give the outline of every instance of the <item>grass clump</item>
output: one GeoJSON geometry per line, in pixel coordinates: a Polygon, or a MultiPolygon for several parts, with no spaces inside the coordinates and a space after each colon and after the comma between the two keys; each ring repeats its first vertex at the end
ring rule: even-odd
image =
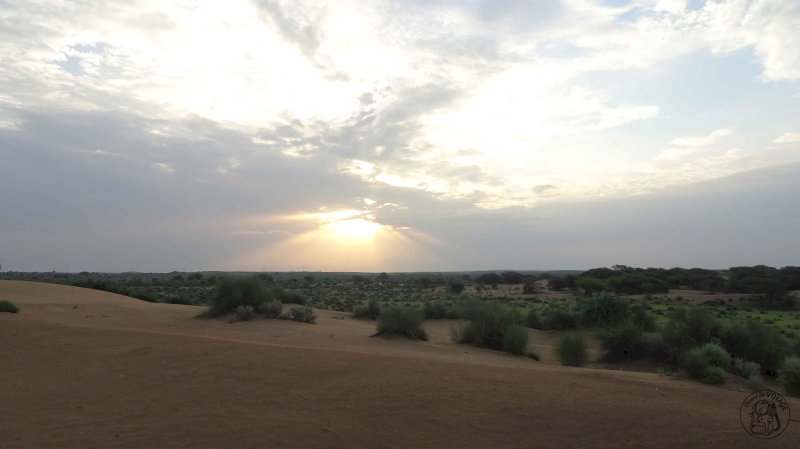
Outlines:
{"type": "Polygon", "coordinates": [[[0,300],[0,313],[4,312],[9,313],[17,313],[19,312],[19,308],[12,302],[8,300],[0,300]]]}
{"type": "Polygon", "coordinates": [[[720,383],[724,382],[724,371],[731,366],[731,358],[727,351],[719,345],[715,343],[707,343],[702,346],[692,348],[685,354],[683,362],[683,367],[690,376],[708,383],[720,383]],[[718,370],[722,370],[723,376],[721,382],[715,382],[719,379],[718,370]]]}
{"type": "Polygon", "coordinates": [[[647,356],[648,352],[645,342],[643,329],[635,323],[628,321],[611,328],[598,333],[602,348],[606,351],[605,359],[610,361],[639,359],[647,356]]]}
{"type": "Polygon", "coordinates": [[[316,317],[312,309],[308,307],[302,306],[297,306],[295,307],[291,307],[288,312],[280,317],[284,319],[301,322],[311,324],[316,324],[316,317]]]}
{"type": "Polygon", "coordinates": [[[780,380],[787,394],[794,396],[800,396],[800,357],[794,356],[790,356],[785,359],[781,368],[778,372],[780,380]]]}
{"type": "Polygon", "coordinates": [[[282,312],[282,305],[281,301],[277,300],[273,300],[273,301],[261,303],[258,308],[258,312],[267,318],[279,318],[282,312]]]}
{"type": "Polygon", "coordinates": [[[588,344],[585,335],[579,332],[570,332],[561,337],[555,349],[555,355],[562,365],[581,367],[585,365],[588,361],[588,344]]]}
{"type": "Polygon", "coordinates": [[[427,341],[428,337],[426,332],[422,326],[424,319],[422,313],[418,310],[414,308],[404,307],[389,307],[381,311],[378,317],[376,335],[382,335],[386,336],[393,335],[403,335],[411,339],[427,341]]]}
{"type": "Polygon", "coordinates": [[[253,317],[254,313],[254,308],[249,305],[238,305],[233,314],[229,317],[229,322],[245,321],[249,321],[253,317]]]}
{"type": "Polygon", "coordinates": [[[365,305],[360,305],[356,306],[353,310],[353,318],[368,319],[377,319],[381,312],[381,308],[379,303],[377,299],[372,299],[365,305]]]}
{"type": "Polygon", "coordinates": [[[732,368],[732,372],[746,380],[749,386],[755,390],[763,389],[765,385],[761,373],[761,368],[759,364],[754,362],[748,361],[738,357],[733,359],[732,368]]]}
{"type": "Polygon", "coordinates": [[[467,322],[456,326],[452,329],[452,339],[458,343],[466,343],[495,350],[508,352],[520,356],[526,352],[528,343],[528,333],[521,324],[522,318],[516,311],[504,307],[494,302],[488,303],[475,302],[464,307],[463,312],[467,322]]]}

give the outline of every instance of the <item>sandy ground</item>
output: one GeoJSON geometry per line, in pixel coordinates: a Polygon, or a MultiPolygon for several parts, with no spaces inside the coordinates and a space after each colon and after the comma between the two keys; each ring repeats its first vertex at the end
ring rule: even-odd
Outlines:
{"type": "MultiPolygon", "coordinates": [[[[763,442],[746,434],[739,422],[739,407],[746,394],[736,382],[716,387],[650,373],[560,367],[552,362],[553,334],[531,331],[534,344],[544,363],[449,342],[449,322],[427,322],[430,343],[372,337],[374,322],[354,320],[338,312],[317,311],[318,325],[263,319],[240,323],[193,318],[202,308],[177,305],[151,304],[115,294],[59,285],[0,280],[0,298],[14,301],[22,310],[17,314],[0,314],[0,449],[37,448],[512,448],[546,447],[563,448],[602,447],[648,448],[699,447],[742,448],[757,447],[800,448],[800,423],[793,422],[779,438],[763,442]]],[[[800,400],[789,399],[793,411],[800,417],[800,400]]]]}

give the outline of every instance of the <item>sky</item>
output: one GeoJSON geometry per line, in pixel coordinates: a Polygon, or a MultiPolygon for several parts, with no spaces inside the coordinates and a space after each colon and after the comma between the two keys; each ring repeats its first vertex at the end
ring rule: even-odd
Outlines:
{"type": "Polygon", "coordinates": [[[611,265],[724,268],[740,265],[800,266],[800,2],[793,0],[566,0],[554,1],[467,0],[383,1],[178,0],[32,1],[0,0],[0,263],[5,271],[155,271],[232,270],[265,271],[445,271],[502,269],[584,269],[611,265]]]}

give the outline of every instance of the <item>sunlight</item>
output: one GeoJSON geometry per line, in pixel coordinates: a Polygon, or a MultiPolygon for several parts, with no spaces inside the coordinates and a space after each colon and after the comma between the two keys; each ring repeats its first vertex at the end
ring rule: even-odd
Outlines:
{"type": "Polygon", "coordinates": [[[341,240],[365,240],[374,238],[378,232],[385,230],[386,226],[382,225],[378,223],[361,218],[350,219],[335,221],[322,226],[329,233],[330,237],[341,240]]]}

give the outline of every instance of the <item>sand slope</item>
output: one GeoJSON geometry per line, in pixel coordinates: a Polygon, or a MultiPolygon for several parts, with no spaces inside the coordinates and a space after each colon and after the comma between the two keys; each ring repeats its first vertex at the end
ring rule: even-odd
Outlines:
{"type": "MultiPolygon", "coordinates": [[[[433,339],[427,343],[369,337],[374,331],[374,323],[349,319],[342,313],[320,311],[317,326],[271,319],[231,324],[221,320],[195,320],[199,307],[152,304],[114,294],[64,286],[0,280],[0,297],[20,305],[20,314],[0,314],[0,448],[118,448],[335,448],[642,447],[764,447],[741,429],[738,418],[739,406],[745,394],[732,385],[714,387],[642,373],[566,368],[450,343],[448,322],[425,323],[433,339]]],[[[770,447],[800,447],[800,423],[793,423],[783,435],[769,443],[770,447]]],[[[791,399],[793,409],[800,417],[800,401],[791,399]]]]}

